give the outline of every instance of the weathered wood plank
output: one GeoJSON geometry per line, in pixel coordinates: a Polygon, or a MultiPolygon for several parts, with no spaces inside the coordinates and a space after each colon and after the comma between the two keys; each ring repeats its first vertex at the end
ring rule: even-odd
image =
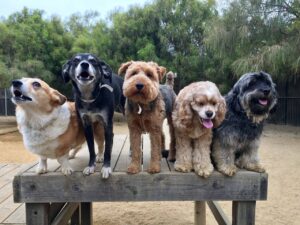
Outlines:
{"type": "Polygon", "coordinates": [[[79,206],[79,203],[67,203],[60,213],[56,216],[54,220],[51,224],[52,225],[63,225],[68,224],[68,222],[71,218],[73,214],[79,206]]]}
{"type": "Polygon", "coordinates": [[[9,215],[13,213],[21,204],[19,203],[14,203],[13,201],[13,197],[12,195],[10,196],[0,204],[0,223],[2,223],[5,219],[9,217],[9,215]]]}
{"type": "Polygon", "coordinates": [[[130,146],[129,135],[128,135],[125,141],[124,146],[123,146],[118,159],[113,169],[114,172],[126,172],[128,166],[131,161],[130,152],[130,146]]]}
{"type": "Polygon", "coordinates": [[[81,205],[80,203],[78,208],[77,206],[77,208],[73,214],[71,218],[70,225],[79,225],[82,223],[80,222],[81,220],[80,214],[81,210],[81,205]]]}
{"type": "Polygon", "coordinates": [[[197,225],[206,225],[206,206],[205,201],[195,201],[194,210],[194,224],[197,225]]]}
{"type": "Polygon", "coordinates": [[[49,208],[50,204],[48,203],[26,203],[26,224],[29,225],[48,225],[49,223],[49,208]]]}
{"type": "Polygon", "coordinates": [[[0,173],[0,177],[1,177],[13,170],[21,166],[19,165],[21,164],[7,164],[5,167],[1,168],[0,173]]]}
{"type": "Polygon", "coordinates": [[[62,209],[64,207],[65,203],[52,203],[50,204],[49,217],[49,221],[52,222],[62,209]]]}
{"type": "Polygon", "coordinates": [[[80,207],[81,213],[81,224],[88,225],[93,225],[93,211],[92,202],[82,202],[80,207]]]}
{"type": "Polygon", "coordinates": [[[11,187],[11,186],[10,182],[9,182],[0,189],[0,203],[1,203],[7,199],[11,194],[12,196],[13,191],[11,187]]]}
{"type": "Polygon", "coordinates": [[[266,194],[265,185],[267,182],[267,174],[263,174],[247,171],[240,171],[233,177],[227,177],[215,171],[209,178],[204,179],[193,173],[162,172],[158,174],[150,175],[147,173],[143,172],[133,176],[129,176],[123,172],[114,172],[109,179],[99,179],[99,174],[96,173],[90,176],[83,176],[81,172],[77,172],[69,176],[64,176],[59,173],[51,173],[41,176],[37,176],[34,174],[26,173],[21,176],[14,177],[14,200],[17,202],[67,202],[98,201],[155,201],[190,200],[194,201],[205,200],[266,200],[266,194]]]}
{"type": "Polygon", "coordinates": [[[233,201],[232,210],[232,225],[254,225],[255,223],[255,210],[256,202],[254,201],[233,201]]]}
{"type": "Polygon", "coordinates": [[[8,225],[15,224],[25,224],[26,220],[25,222],[25,204],[20,204],[22,205],[18,207],[13,213],[9,215],[9,217],[5,219],[4,224],[10,224],[8,225]]]}
{"type": "Polygon", "coordinates": [[[222,209],[218,203],[219,202],[213,201],[207,201],[208,206],[210,207],[211,211],[214,216],[216,220],[219,225],[231,225],[231,223],[222,209]]]}

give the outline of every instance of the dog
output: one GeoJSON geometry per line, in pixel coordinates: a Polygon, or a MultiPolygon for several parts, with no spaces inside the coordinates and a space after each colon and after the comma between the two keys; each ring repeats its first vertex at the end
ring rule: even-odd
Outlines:
{"type": "Polygon", "coordinates": [[[168,85],[172,87],[173,90],[174,87],[174,81],[177,76],[177,73],[172,73],[174,72],[170,71],[166,74],[166,78],[165,85],[168,85]]]}
{"type": "Polygon", "coordinates": [[[270,75],[262,71],[262,72],[244,74],[236,83],[232,89],[225,97],[228,108],[225,119],[221,125],[215,129],[214,134],[212,148],[212,156],[217,168],[217,170],[226,175],[232,176],[237,172],[237,167],[262,173],[265,170],[259,161],[258,154],[259,143],[263,128],[264,122],[268,117],[270,113],[275,112],[277,101],[277,93],[275,89],[275,86],[270,75]]]}
{"type": "Polygon", "coordinates": [[[69,176],[73,171],[68,161],[69,151],[73,148],[77,152],[85,141],[81,123],[78,120],[74,103],[67,102],[65,96],[50,87],[42,80],[35,78],[23,78],[21,79],[12,81],[11,91],[12,95],[12,101],[16,106],[16,117],[19,130],[23,137],[23,141],[26,148],[31,152],[38,155],[40,159],[35,173],[41,174],[47,172],[47,158],[57,159],[61,166],[62,173],[69,176]]]}
{"type": "Polygon", "coordinates": [[[125,108],[125,114],[128,124],[130,136],[130,143],[132,150],[132,159],[127,171],[130,174],[134,174],[140,172],[141,152],[141,136],[143,132],[149,132],[151,144],[151,159],[148,171],[150,173],[156,173],[160,172],[161,167],[160,163],[161,159],[161,152],[164,140],[162,129],[163,120],[167,117],[170,129],[170,138],[171,136],[170,150],[175,147],[175,141],[171,115],[176,95],[171,87],[159,84],[165,74],[166,69],[154,62],[132,61],[121,64],[118,73],[121,74],[125,74],[125,77],[123,87],[123,95],[127,98],[125,108]]]}
{"type": "Polygon", "coordinates": [[[212,129],[219,126],[225,117],[226,109],[225,99],[221,95],[217,87],[214,83],[207,81],[202,81],[193,83],[183,88],[179,93],[176,99],[172,117],[175,130],[176,142],[176,153],[175,170],[182,172],[189,172],[193,169],[198,175],[206,178],[213,172],[213,166],[210,157],[210,148],[212,140],[212,129]]]}
{"type": "Polygon", "coordinates": [[[90,157],[88,165],[83,172],[86,176],[94,172],[95,168],[95,161],[96,157],[94,147],[94,136],[93,128],[96,126],[104,132],[97,132],[99,133],[103,133],[102,137],[95,137],[101,140],[102,138],[102,144],[98,145],[99,147],[98,157],[100,158],[103,150],[103,144],[105,139],[105,145],[103,165],[101,172],[103,178],[108,178],[111,173],[110,161],[113,142],[113,117],[115,108],[124,114],[125,97],[122,94],[123,79],[117,75],[113,74],[111,68],[106,63],[90,53],[79,53],[72,58],[63,66],[62,75],[65,83],[72,81],[74,96],[75,94],[75,103],[78,114],[82,122],[85,136],[88,146],[90,157]]]}

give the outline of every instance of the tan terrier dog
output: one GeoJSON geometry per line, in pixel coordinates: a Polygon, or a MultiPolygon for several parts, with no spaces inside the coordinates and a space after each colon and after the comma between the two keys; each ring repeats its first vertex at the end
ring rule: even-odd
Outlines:
{"type": "MultiPolygon", "coordinates": [[[[150,173],[156,173],[160,172],[161,167],[160,163],[161,159],[162,141],[163,135],[162,126],[164,118],[169,115],[170,119],[175,98],[173,98],[173,91],[169,86],[167,92],[164,86],[159,84],[165,74],[166,69],[153,62],[131,61],[122,64],[118,72],[120,75],[125,73],[125,77],[123,87],[123,94],[127,99],[125,107],[125,114],[127,118],[130,136],[130,143],[132,150],[132,161],[128,168],[127,172],[133,174],[140,172],[141,156],[141,136],[143,132],[149,132],[151,144],[151,159],[148,171],[150,173]],[[168,99],[171,98],[171,101],[163,101],[168,99]]],[[[175,142],[173,139],[171,142],[175,142]]]]}

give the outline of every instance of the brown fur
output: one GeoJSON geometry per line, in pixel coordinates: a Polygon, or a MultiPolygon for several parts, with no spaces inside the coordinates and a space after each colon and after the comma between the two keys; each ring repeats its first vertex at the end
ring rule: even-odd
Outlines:
{"type": "Polygon", "coordinates": [[[141,136],[143,132],[149,132],[151,144],[151,158],[150,165],[148,169],[148,173],[156,173],[160,172],[161,167],[160,163],[161,159],[162,139],[162,126],[165,116],[165,104],[159,89],[159,83],[162,79],[166,71],[164,67],[159,66],[153,62],[130,61],[122,64],[119,70],[119,74],[125,73],[125,78],[123,88],[124,95],[127,99],[125,110],[125,114],[127,118],[130,136],[130,142],[132,150],[132,161],[128,168],[128,173],[134,174],[140,172],[141,156],[141,136]],[[135,85],[139,83],[145,86],[139,91],[135,85]]]}

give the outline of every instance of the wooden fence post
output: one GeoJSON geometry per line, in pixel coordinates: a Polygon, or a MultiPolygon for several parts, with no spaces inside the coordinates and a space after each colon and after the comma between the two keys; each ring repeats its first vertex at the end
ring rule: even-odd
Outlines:
{"type": "Polygon", "coordinates": [[[206,202],[204,201],[195,201],[194,210],[194,219],[195,225],[205,225],[206,223],[206,202]]]}

